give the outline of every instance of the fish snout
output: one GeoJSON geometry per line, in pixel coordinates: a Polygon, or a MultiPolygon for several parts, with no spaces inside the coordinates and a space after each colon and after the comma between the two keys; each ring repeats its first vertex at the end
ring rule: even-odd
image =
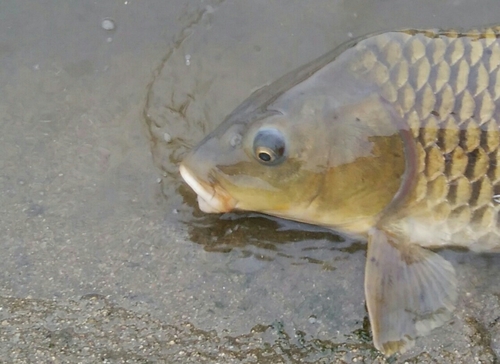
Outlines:
{"type": "Polygon", "coordinates": [[[183,162],[179,168],[180,173],[185,182],[190,186],[197,195],[197,199],[200,210],[206,213],[223,213],[233,210],[236,205],[236,200],[230,196],[223,190],[214,186],[209,183],[204,181],[196,176],[183,162]]]}

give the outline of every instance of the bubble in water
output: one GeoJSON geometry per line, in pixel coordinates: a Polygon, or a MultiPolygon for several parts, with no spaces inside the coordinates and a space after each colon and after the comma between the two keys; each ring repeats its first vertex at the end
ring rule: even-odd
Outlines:
{"type": "Polygon", "coordinates": [[[115,22],[113,19],[109,18],[106,18],[102,20],[101,27],[105,30],[110,31],[115,29],[115,22]]]}

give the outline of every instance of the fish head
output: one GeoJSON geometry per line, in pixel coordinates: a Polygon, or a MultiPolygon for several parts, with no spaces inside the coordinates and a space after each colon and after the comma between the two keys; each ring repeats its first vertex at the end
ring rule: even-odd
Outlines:
{"type": "Polygon", "coordinates": [[[197,194],[200,210],[207,212],[227,212],[235,209],[254,211],[294,220],[332,228],[343,233],[364,234],[374,225],[383,211],[391,204],[401,187],[407,165],[406,158],[408,154],[401,136],[402,129],[394,109],[381,98],[370,84],[350,74],[348,62],[341,57],[335,61],[312,70],[307,67],[283,78],[244,102],[218,127],[185,157],[180,167],[181,175],[197,194]]]}
{"type": "Polygon", "coordinates": [[[226,121],[210,134],[185,157],[180,167],[182,177],[198,195],[199,208],[205,212],[227,212],[234,209],[256,211],[278,216],[293,218],[294,211],[302,209],[312,201],[319,187],[328,156],[324,148],[326,140],[320,129],[314,126],[314,122],[305,123],[279,110],[267,109],[263,112],[255,112],[226,121]]]}
{"type": "Polygon", "coordinates": [[[182,177],[198,195],[199,206],[202,211],[221,213],[233,210],[247,210],[333,228],[344,233],[362,234],[375,224],[377,217],[394,199],[401,185],[406,166],[404,146],[398,128],[392,122],[390,113],[386,112],[384,104],[376,98],[366,100],[357,104],[333,108],[324,98],[319,96],[306,99],[294,98],[294,102],[274,103],[275,109],[268,108],[263,112],[249,114],[244,118],[231,118],[223,123],[186,156],[180,167],[182,177]]]}

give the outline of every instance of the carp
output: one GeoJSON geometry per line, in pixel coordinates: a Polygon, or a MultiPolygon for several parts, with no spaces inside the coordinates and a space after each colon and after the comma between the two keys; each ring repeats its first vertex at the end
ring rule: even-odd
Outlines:
{"type": "Polygon", "coordinates": [[[366,240],[365,296],[375,347],[387,356],[413,347],[416,338],[449,321],[457,298],[457,284],[453,265],[431,249],[449,246],[458,246],[481,252],[500,250],[500,25],[466,31],[444,30],[405,30],[385,32],[353,40],[258,90],[239,106],[186,156],[180,166],[180,174],[197,194],[200,209],[206,212],[221,213],[233,210],[247,210],[318,225],[366,240]]]}

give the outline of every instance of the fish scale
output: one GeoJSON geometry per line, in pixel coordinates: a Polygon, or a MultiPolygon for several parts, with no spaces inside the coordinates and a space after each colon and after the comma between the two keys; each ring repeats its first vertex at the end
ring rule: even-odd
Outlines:
{"type": "Polygon", "coordinates": [[[500,113],[497,104],[500,94],[500,27],[492,27],[482,30],[475,30],[462,33],[455,31],[424,31],[410,30],[386,33],[365,39],[355,46],[360,55],[351,63],[351,70],[360,77],[375,81],[380,87],[380,94],[388,102],[392,104],[406,123],[416,142],[418,159],[417,178],[406,210],[409,217],[428,216],[427,221],[447,235],[456,244],[466,246],[472,249],[495,247],[500,238],[500,205],[494,196],[500,195],[500,168],[497,164],[500,157],[500,134],[499,129],[500,113]]]}

